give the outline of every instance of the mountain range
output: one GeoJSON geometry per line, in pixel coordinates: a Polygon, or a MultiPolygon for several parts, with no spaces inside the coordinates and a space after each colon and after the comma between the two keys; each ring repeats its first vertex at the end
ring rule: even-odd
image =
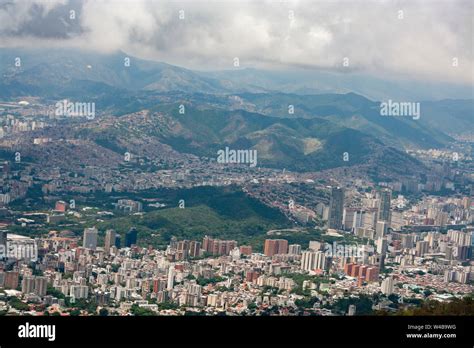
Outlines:
{"type": "MultiPolygon", "coordinates": [[[[159,62],[147,61],[128,56],[122,52],[107,54],[61,49],[24,50],[0,49],[0,98],[5,101],[18,99],[27,96],[38,96],[51,103],[62,98],[83,101],[94,101],[101,112],[119,117],[146,110],[152,123],[141,129],[142,134],[170,146],[177,151],[212,157],[225,146],[258,149],[259,163],[265,166],[303,171],[370,163],[387,165],[393,162],[392,170],[400,171],[412,169],[416,171],[423,166],[406,154],[405,148],[441,148],[453,141],[452,135],[473,131],[474,101],[458,99],[420,101],[421,116],[419,120],[408,117],[384,117],[380,115],[380,101],[391,98],[397,101],[401,89],[393,88],[393,94],[385,92],[386,87],[395,86],[390,82],[377,84],[385,86],[376,93],[384,99],[374,100],[353,92],[345,93],[327,93],[342,85],[344,91],[360,90],[361,79],[351,76],[352,81],[344,82],[342,75],[332,81],[328,72],[306,74],[248,69],[216,72],[198,72],[159,62]],[[349,161],[342,160],[345,152],[349,153],[349,161]],[[21,58],[20,66],[15,66],[15,58],[21,58]],[[178,112],[182,105],[187,111],[183,114],[178,112]]],[[[94,134],[95,140],[115,141],[105,128],[94,134]]],[[[369,79],[365,87],[378,85],[369,79]]]]}

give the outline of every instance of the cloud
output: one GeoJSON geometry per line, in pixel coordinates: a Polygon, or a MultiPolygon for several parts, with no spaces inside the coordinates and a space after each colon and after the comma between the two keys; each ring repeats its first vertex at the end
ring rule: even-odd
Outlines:
{"type": "Polygon", "coordinates": [[[384,75],[402,79],[406,77],[448,82],[473,83],[473,5],[469,0],[449,1],[317,1],[194,1],[190,2],[140,0],[136,1],[99,0],[77,1],[29,1],[19,0],[0,2],[0,44],[7,46],[63,45],[103,51],[123,50],[134,56],[162,61],[191,68],[213,70],[233,68],[234,57],[238,57],[242,67],[292,68],[297,67],[332,70],[344,72],[361,71],[379,76],[384,75]],[[75,10],[75,19],[70,18],[70,10],[75,10]],[[458,66],[452,66],[457,60],[458,66]]]}

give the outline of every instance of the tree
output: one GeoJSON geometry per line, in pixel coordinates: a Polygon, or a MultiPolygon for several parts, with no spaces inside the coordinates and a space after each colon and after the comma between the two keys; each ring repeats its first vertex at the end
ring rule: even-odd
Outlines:
{"type": "Polygon", "coordinates": [[[99,316],[108,316],[109,313],[107,309],[105,308],[101,308],[99,311],[99,316]]]}

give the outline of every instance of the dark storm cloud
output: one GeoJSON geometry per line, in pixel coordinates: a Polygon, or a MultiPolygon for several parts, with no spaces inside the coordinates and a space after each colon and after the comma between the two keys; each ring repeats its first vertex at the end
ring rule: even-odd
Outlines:
{"type": "Polygon", "coordinates": [[[47,1],[4,1],[0,7],[0,39],[3,45],[65,45],[104,51],[122,50],[134,56],[164,61],[193,68],[210,69],[232,69],[234,59],[238,58],[242,67],[251,66],[261,67],[272,66],[317,68],[339,71],[365,71],[377,74],[389,74],[399,76],[419,76],[426,79],[459,81],[466,83],[472,81],[473,65],[472,30],[473,4],[468,0],[446,2],[422,0],[408,1],[192,1],[187,2],[142,0],[134,1],[106,0],[80,1],[51,0],[47,1]],[[69,20],[70,9],[76,10],[76,20],[69,20]],[[454,58],[460,63],[453,68],[454,58]],[[345,60],[349,66],[342,65],[345,60]]]}

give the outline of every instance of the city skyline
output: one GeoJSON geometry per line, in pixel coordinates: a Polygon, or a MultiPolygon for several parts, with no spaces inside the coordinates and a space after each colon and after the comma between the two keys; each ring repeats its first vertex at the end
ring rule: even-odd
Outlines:
{"type": "Polygon", "coordinates": [[[158,1],[0,0],[0,279],[0,321],[6,332],[0,343],[20,345],[37,342],[113,344],[223,344],[236,332],[237,342],[296,345],[300,342],[341,344],[455,344],[470,342],[468,326],[474,315],[474,145],[473,4],[469,1],[260,1],[158,1]],[[339,326],[344,334],[328,334],[339,326]],[[213,337],[202,339],[210,329],[213,337]]]}

